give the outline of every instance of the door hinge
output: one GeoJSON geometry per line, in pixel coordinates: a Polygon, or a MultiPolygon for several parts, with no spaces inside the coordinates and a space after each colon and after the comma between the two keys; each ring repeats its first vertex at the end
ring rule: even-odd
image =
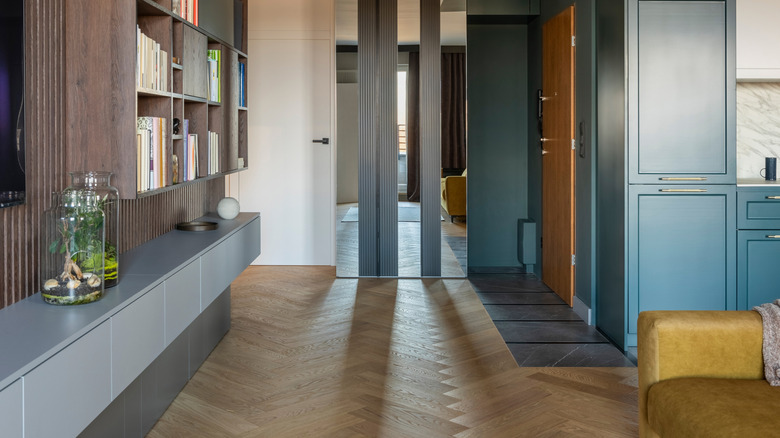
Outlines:
{"type": "Polygon", "coordinates": [[[576,36],[572,36],[571,43],[572,47],[576,47],[576,36]]]}
{"type": "Polygon", "coordinates": [[[572,260],[571,262],[572,266],[576,265],[576,255],[572,255],[572,260]]]}
{"type": "Polygon", "coordinates": [[[572,150],[576,150],[576,141],[577,140],[573,139],[571,141],[571,146],[572,150]]]}

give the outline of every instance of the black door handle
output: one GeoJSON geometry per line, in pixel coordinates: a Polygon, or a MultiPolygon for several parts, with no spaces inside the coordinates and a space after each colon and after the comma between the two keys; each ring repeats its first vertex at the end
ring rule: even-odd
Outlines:
{"type": "Polygon", "coordinates": [[[329,138],[323,138],[321,139],[315,139],[314,138],[313,143],[320,143],[324,145],[328,145],[329,143],[329,138]]]}

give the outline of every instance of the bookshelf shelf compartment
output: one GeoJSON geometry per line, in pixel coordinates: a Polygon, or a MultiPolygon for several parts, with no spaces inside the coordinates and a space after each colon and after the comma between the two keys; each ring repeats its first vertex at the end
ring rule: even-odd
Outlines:
{"type": "MultiPolygon", "coordinates": [[[[170,15],[170,8],[166,8],[159,2],[148,0],[137,0],[137,15],[151,15],[166,16],[170,15]]],[[[166,3],[170,6],[170,0],[166,3]]]]}

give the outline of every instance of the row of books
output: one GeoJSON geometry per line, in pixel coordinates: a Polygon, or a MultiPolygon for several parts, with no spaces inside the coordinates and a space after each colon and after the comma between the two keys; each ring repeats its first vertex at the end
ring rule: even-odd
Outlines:
{"type": "Polygon", "coordinates": [[[167,73],[169,66],[168,53],[160,48],[160,44],[142,32],[140,26],[137,26],[137,58],[136,87],[160,91],[168,91],[168,77],[167,73]]]}
{"type": "Polygon", "coordinates": [[[221,60],[221,50],[212,49],[207,51],[208,75],[208,90],[209,100],[215,102],[221,102],[221,86],[220,82],[221,60]]]}
{"type": "Polygon", "coordinates": [[[243,107],[247,107],[246,100],[245,92],[246,70],[246,64],[242,62],[239,62],[239,106],[243,107]]]}
{"type": "Polygon", "coordinates": [[[173,0],[173,12],[198,27],[199,18],[198,20],[198,0],[173,0]]]}
{"type": "Polygon", "coordinates": [[[210,175],[215,174],[220,172],[219,135],[215,132],[208,131],[209,138],[208,143],[208,173],[210,175]]]}
{"type": "Polygon", "coordinates": [[[166,119],[158,117],[145,117],[137,118],[137,188],[138,192],[165,187],[168,183],[168,160],[166,152],[166,119]]]}
{"type": "Polygon", "coordinates": [[[183,122],[183,156],[184,160],[182,168],[183,172],[182,181],[189,181],[198,178],[198,135],[189,132],[189,120],[185,119],[183,122]]]}

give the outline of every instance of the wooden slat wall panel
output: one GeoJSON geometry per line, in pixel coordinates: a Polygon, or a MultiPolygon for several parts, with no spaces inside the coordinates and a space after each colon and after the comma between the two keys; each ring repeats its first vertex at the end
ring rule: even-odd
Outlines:
{"type": "Polygon", "coordinates": [[[194,184],[153,196],[136,200],[120,200],[120,240],[119,244],[121,253],[174,229],[176,223],[195,219],[202,216],[210,211],[215,211],[217,201],[224,197],[225,189],[224,177],[194,184]]]}
{"type": "Polygon", "coordinates": [[[60,67],[63,62],[63,2],[56,0],[27,0],[25,4],[26,16],[26,52],[25,67],[27,72],[25,88],[26,152],[26,203],[21,206],[0,209],[0,229],[3,235],[0,262],[4,272],[0,283],[2,297],[0,304],[4,307],[37,291],[37,268],[39,256],[38,231],[41,212],[50,206],[50,192],[62,189],[65,185],[64,158],[64,143],[61,137],[63,106],[63,75],[60,67]]]}
{"type": "MultiPolygon", "coordinates": [[[[64,48],[64,9],[66,2],[59,0],[26,0],[26,82],[25,86],[26,148],[26,201],[24,205],[0,209],[0,264],[4,273],[0,278],[0,307],[5,307],[35,293],[39,286],[38,264],[40,248],[38,240],[41,213],[51,205],[51,193],[65,188],[69,183],[66,162],[64,135],[65,95],[64,48]]],[[[120,252],[126,251],[171,230],[177,222],[194,219],[215,210],[216,202],[224,196],[224,178],[218,178],[138,200],[120,200],[120,252]]]]}

